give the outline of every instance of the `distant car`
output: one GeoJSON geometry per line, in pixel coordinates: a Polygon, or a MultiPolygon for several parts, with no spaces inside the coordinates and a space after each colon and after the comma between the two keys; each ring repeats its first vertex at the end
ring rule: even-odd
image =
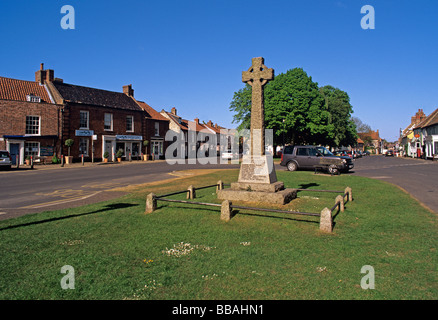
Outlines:
{"type": "Polygon", "coordinates": [[[394,152],[392,150],[388,150],[385,155],[386,156],[394,156],[394,152]]]}
{"type": "Polygon", "coordinates": [[[10,168],[11,170],[12,161],[9,152],[5,150],[0,150],[0,168],[5,168],[9,170],[10,168]]]}
{"type": "Polygon", "coordinates": [[[285,166],[290,171],[295,171],[301,169],[314,169],[318,167],[325,168],[329,173],[347,172],[354,167],[352,159],[348,157],[340,156],[335,155],[325,148],[321,146],[285,146],[280,165],[285,166]]]}
{"type": "Polygon", "coordinates": [[[229,160],[236,159],[238,158],[238,154],[237,153],[233,153],[232,150],[228,150],[224,152],[222,152],[221,157],[221,158],[225,160],[225,159],[229,160]]]}

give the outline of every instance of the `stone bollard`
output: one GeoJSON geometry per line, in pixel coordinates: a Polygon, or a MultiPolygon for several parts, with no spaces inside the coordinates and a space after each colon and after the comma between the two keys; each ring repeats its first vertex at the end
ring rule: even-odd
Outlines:
{"type": "Polygon", "coordinates": [[[192,184],[188,187],[187,198],[188,199],[192,200],[196,198],[196,194],[195,189],[192,184]]]}
{"type": "Polygon", "coordinates": [[[232,204],[229,200],[225,200],[222,202],[221,209],[221,214],[220,219],[227,222],[231,220],[232,210],[232,204]]]}
{"type": "Polygon", "coordinates": [[[156,195],[153,193],[151,193],[147,195],[146,202],[146,207],[145,214],[148,214],[154,212],[157,208],[157,204],[156,195]]]}
{"type": "Polygon", "coordinates": [[[344,197],[342,195],[338,195],[335,200],[335,204],[339,201],[340,203],[339,208],[341,212],[344,212],[344,197]]]}
{"type": "Polygon", "coordinates": [[[324,208],[321,212],[320,221],[320,230],[326,232],[331,233],[333,229],[332,213],[328,208],[324,208]]]}
{"type": "Polygon", "coordinates": [[[219,180],[217,183],[216,190],[216,192],[220,190],[223,190],[224,188],[224,186],[223,181],[219,180]]]}
{"type": "Polygon", "coordinates": [[[348,201],[353,201],[352,193],[352,189],[349,187],[347,187],[344,192],[344,194],[347,193],[348,195],[348,201]]]}

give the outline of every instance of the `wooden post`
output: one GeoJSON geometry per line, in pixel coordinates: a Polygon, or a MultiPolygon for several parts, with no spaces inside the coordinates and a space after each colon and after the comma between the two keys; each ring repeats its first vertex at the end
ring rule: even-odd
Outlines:
{"type": "Polygon", "coordinates": [[[331,233],[333,229],[333,226],[332,213],[329,208],[325,208],[321,211],[320,220],[320,230],[326,232],[331,233]]]}
{"type": "Polygon", "coordinates": [[[151,213],[155,211],[157,207],[157,203],[156,196],[154,193],[151,193],[147,195],[146,202],[146,207],[145,214],[147,214],[151,213]]]}

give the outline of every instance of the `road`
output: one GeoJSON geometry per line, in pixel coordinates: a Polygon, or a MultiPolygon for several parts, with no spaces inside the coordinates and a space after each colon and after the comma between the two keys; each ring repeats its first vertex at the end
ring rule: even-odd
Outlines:
{"type": "MultiPolygon", "coordinates": [[[[34,170],[21,170],[8,172],[0,171],[0,220],[16,217],[26,214],[73,207],[107,200],[119,197],[125,193],[111,191],[116,188],[130,185],[141,184],[173,178],[176,171],[196,169],[215,169],[238,168],[238,165],[201,165],[197,164],[185,165],[169,165],[165,161],[145,162],[99,165],[87,164],[83,167],[79,165],[61,168],[60,166],[36,166],[34,170]]],[[[398,185],[434,212],[438,212],[438,162],[413,159],[378,156],[370,156],[355,160],[355,167],[351,174],[383,180],[398,185]]],[[[276,165],[276,171],[282,171],[286,168],[276,165]]]]}
{"type": "Polygon", "coordinates": [[[355,160],[355,167],[352,174],[386,181],[396,185],[402,188],[409,193],[421,203],[432,211],[438,213],[438,162],[434,161],[408,158],[377,156],[370,156],[355,160]]]}
{"type": "Polygon", "coordinates": [[[141,184],[174,178],[176,171],[197,169],[238,168],[238,165],[225,164],[211,165],[188,164],[182,165],[170,165],[163,161],[146,162],[135,161],[119,164],[109,164],[101,165],[93,164],[65,166],[63,169],[59,166],[45,165],[35,166],[33,170],[0,171],[0,220],[16,217],[26,214],[66,208],[113,199],[123,195],[123,192],[106,192],[113,189],[130,185],[141,184]]]}

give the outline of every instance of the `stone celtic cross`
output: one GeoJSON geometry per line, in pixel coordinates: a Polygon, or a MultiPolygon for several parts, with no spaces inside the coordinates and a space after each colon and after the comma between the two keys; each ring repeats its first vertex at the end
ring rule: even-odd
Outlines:
{"type": "Polygon", "coordinates": [[[270,80],[274,80],[274,70],[265,66],[263,57],[257,57],[252,59],[252,66],[246,71],[242,72],[242,81],[251,85],[252,89],[251,125],[250,131],[252,148],[251,146],[251,155],[265,155],[264,120],[264,95],[263,86],[270,80]]]}

